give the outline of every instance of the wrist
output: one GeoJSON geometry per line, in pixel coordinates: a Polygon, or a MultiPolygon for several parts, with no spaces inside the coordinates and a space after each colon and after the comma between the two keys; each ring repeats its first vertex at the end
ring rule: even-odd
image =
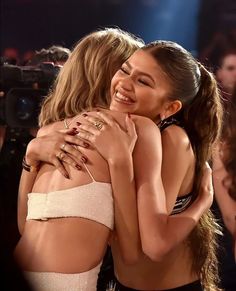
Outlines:
{"type": "Polygon", "coordinates": [[[28,145],[27,148],[24,158],[24,162],[28,165],[34,167],[38,167],[40,163],[40,160],[37,159],[37,146],[36,148],[37,143],[35,143],[35,139],[32,139],[28,145]]]}
{"type": "Polygon", "coordinates": [[[132,156],[129,154],[123,154],[125,155],[117,156],[107,160],[109,167],[122,167],[126,166],[133,165],[132,156]]]}
{"type": "Polygon", "coordinates": [[[26,162],[25,155],[23,158],[22,165],[23,169],[28,172],[38,172],[39,168],[39,164],[36,165],[32,165],[26,162]]]}

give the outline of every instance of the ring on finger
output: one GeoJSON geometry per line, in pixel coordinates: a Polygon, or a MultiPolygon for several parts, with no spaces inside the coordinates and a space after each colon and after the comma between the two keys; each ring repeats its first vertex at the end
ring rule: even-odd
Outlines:
{"type": "Polygon", "coordinates": [[[99,130],[101,130],[103,128],[104,124],[104,122],[102,121],[96,121],[92,124],[99,130]]]}
{"type": "Polygon", "coordinates": [[[65,158],[65,153],[62,152],[62,151],[58,153],[57,152],[56,156],[58,159],[63,161],[64,156],[65,158]]]}
{"type": "Polygon", "coordinates": [[[66,143],[65,143],[61,145],[60,148],[61,150],[65,150],[66,143]]]}

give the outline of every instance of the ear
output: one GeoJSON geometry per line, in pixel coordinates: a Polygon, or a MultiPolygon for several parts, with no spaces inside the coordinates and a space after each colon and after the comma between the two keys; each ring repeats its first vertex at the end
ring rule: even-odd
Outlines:
{"type": "Polygon", "coordinates": [[[164,115],[166,119],[167,118],[173,115],[179,111],[182,107],[182,102],[179,100],[174,100],[176,101],[171,101],[166,104],[164,112],[166,113],[162,114],[164,115]]]}

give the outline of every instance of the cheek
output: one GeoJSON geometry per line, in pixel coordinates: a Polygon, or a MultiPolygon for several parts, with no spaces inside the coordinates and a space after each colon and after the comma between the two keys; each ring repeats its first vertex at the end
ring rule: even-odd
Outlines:
{"type": "Polygon", "coordinates": [[[111,97],[113,95],[115,90],[116,78],[113,77],[111,81],[110,91],[111,97]]]}

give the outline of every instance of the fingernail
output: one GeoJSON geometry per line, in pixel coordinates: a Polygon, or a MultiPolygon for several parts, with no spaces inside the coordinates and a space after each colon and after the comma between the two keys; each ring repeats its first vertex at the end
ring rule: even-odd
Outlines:
{"type": "Polygon", "coordinates": [[[81,124],[80,122],[76,122],[76,123],[79,127],[81,124]]]}
{"type": "Polygon", "coordinates": [[[88,115],[85,113],[82,114],[83,117],[87,117],[88,115]]]}
{"type": "Polygon", "coordinates": [[[78,129],[74,127],[73,126],[72,130],[75,131],[78,129]]]}
{"type": "Polygon", "coordinates": [[[89,146],[89,144],[85,142],[83,144],[85,148],[88,148],[89,146]]]}
{"type": "Polygon", "coordinates": [[[76,167],[79,171],[83,169],[82,168],[81,166],[77,164],[76,167]]]}
{"type": "Polygon", "coordinates": [[[84,156],[83,155],[81,159],[83,163],[86,163],[87,162],[87,158],[84,156]]]}

